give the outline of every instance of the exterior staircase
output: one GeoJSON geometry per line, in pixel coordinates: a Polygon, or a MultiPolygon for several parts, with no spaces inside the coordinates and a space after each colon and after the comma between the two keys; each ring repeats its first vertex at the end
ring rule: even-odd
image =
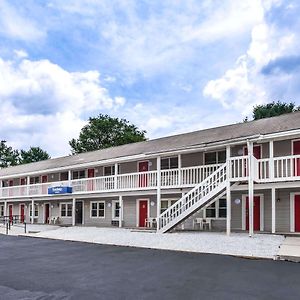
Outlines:
{"type": "Polygon", "coordinates": [[[198,210],[207,204],[221,193],[226,189],[227,181],[227,164],[225,163],[214,172],[191,190],[180,199],[161,214],[159,216],[157,219],[158,229],[158,233],[164,233],[169,231],[182,222],[198,210]]]}

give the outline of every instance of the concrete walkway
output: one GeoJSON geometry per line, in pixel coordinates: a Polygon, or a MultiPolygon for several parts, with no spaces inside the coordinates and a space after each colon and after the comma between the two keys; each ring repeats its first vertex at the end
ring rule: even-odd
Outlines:
{"type": "Polygon", "coordinates": [[[278,254],[278,258],[282,260],[287,260],[296,262],[300,262],[300,237],[286,237],[286,238],[281,245],[278,254]]]}

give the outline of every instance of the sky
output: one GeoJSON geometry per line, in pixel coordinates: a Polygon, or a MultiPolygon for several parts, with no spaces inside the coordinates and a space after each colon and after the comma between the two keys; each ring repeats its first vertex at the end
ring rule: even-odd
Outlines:
{"type": "Polygon", "coordinates": [[[266,0],[74,0],[0,0],[0,138],[15,148],[27,149],[31,146],[39,146],[48,151],[52,157],[70,154],[69,140],[78,137],[81,128],[86,124],[88,119],[101,113],[126,119],[147,132],[147,137],[151,139],[163,136],[239,122],[251,114],[253,106],[278,100],[300,104],[300,1],[266,0]]]}

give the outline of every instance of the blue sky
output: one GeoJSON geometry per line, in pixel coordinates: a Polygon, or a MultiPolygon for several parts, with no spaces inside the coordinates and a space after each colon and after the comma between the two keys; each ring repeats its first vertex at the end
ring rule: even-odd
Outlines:
{"type": "Polygon", "coordinates": [[[292,101],[299,105],[300,53],[300,1],[264,0],[196,0],[175,1],[117,0],[24,0],[21,6],[19,0],[0,0],[0,115],[1,119],[0,137],[16,148],[27,148],[31,146],[39,146],[48,151],[53,157],[70,153],[69,140],[76,137],[89,116],[105,113],[127,119],[146,131],[148,137],[152,138],[215,126],[238,122],[249,116],[254,105],[277,100],[292,101]]]}

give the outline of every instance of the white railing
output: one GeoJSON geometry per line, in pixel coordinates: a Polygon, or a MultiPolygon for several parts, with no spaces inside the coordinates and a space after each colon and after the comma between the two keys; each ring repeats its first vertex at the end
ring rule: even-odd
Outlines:
{"type": "Polygon", "coordinates": [[[192,213],[202,205],[203,205],[219,192],[226,186],[226,163],[225,163],[209,176],[196,186],[180,199],[163,212],[157,219],[158,229],[159,232],[165,232],[169,230],[175,226],[186,217],[192,213]]]}
{"type": "Polygon", "coordinates": [[[192,167],[182,168],[181,171],[181,185],[186,186],[194,185],[199,183],[201,182],[210,175],[218,169],[222,164],[214,164],[210,165],[206,165],[197,167],[192,167]]]}
{"type": "Polygon", "coordinates": [[[231,180],[234,181],[244,181],[248,179],[249,172],[248,169],[249,162],[248,164],[249,158],[248,156],[239,156],[237,157],[232,157],[230,158],[231,162],[230,164],[231,166],[231,180]]]}
{"type": "Polygon", "coordinates": [[[157,171],[150,171],[146,172],[132,173],[126,174],[122,174],[117,176],[117,189],[120,190],[125,190],[142,189],[153,188],[157,187],[157,171]]]}
{"type": "Polygon", "coordinates": [[[258,181],[263,182],[267,182],[293,180],[300,180],[300,155],[292,155],[290,156],[276,157],[272,158],[260,159],[258,161],[258,181]]]}

